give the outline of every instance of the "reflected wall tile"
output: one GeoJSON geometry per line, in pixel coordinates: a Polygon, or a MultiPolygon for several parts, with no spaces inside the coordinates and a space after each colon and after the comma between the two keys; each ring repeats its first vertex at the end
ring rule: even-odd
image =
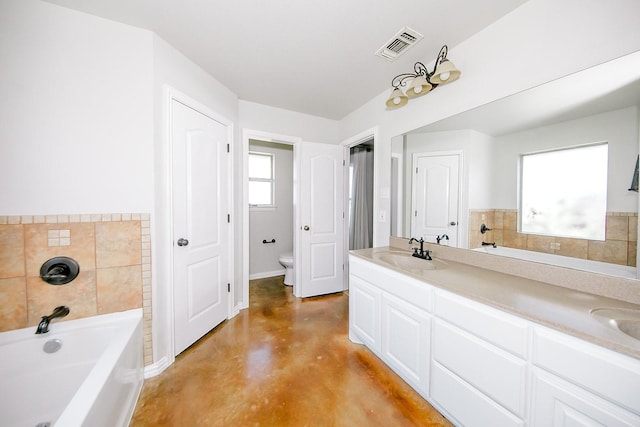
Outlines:
{"type": "Polygon", "coordinates": [[[494,229],[500,229],[500,230],[504,228],[504,216],[505,212],[501,210],[496,210],[494,213],[494,229]]]}
{"type": "Polygon", "coordinates": [[[11,278],[20,277],[25,275],[24,231],[23,225],[16,225],[2,224],[0,227],[0,278],[11,278]]]}
{"type": "Polygon", "coordinates": [[[638,232],[638,217],[636,216],[630,216],[628,217],[629,223],[629,229],[628,240],[631,242],[637,242],[638,232]]]}
{"type": "Polygon", "coordinates": [[[65,285],[50,285],[45,282],[39,277],[27,277],[28,326],[33,326],[38,324],[42,316],[50,314],[55,307],[63,305],[70,307],[70,314],[64,319],[69,320],[97,315],[96,296],[96,279],[95,270],[87,271],[82,269],[77,278],[73,281],[65,285]]]}
{"type": "Polygon", "coordinates": [[[99,269],[97,271],[97,309],[99,314],[121,311],[142,307],[142,270],[140,265],[128,266],[99,269]]]}
{"type": "Polygon", "coordinates": [[[521,249],[525,249],[527,246],[527,235],[525,234],[518,233],[514,230],[509,230],[505,229],[503,232],[503,236],[504,246],[512,248],[521,249]]]}
{"type": "Polygon", "coordinates": [[[606,262],[623,265],[627,265],[627,258],[628,242],[624,241],[589,241],[588,258],[590,260],[606,262]]]}
{"type": "Polygon", "coordinates": [[[548,236],[532,235],[528,235],[526,249],[533,251],[547,253],[554,253],[555,247],[555,238],[548,236]]]}
{"type": "Polygon", "coordinates": [[[607,215],[606,220],[606,240],[622,240],[627,241],[629,234],[629,221],[628,216],[617,216],[607,215]]]}
{"type": "Polygon", "coordinates": [[[96,262],[97,268],[105,268],[141,264],[141,230],[140,221],[127,221],[125,222],[106,222],[96,223],[96,262]]]}
{"type": "Polygon", "coordinates": [[[25,277],[15,277],[11,278],[0,279],[0,332],[17,329],[25,328],[27,325],[27,303],[25,281],[25,277]]]}
{"type": "Polygon", "coordinates": [[[507,230],[516,231],[517,229],[517,212],[513,211],[506,211],[505,213],[504,211],[503,222],[503,229],[507,230]]]}
{"type": "Polygon", "coordinates": [[[66,223],[64,224],[32,224],[24,225],[25,231],[25,242],[26,274],[28,277],[39,276],[40,269],[43,263],[49,259],[58,256],[67,256],[76,260],[80,266],[80,270],[95,270],[95,240],[94,225],[90,223],[66,223]],[[62,230],[69,230],[69,245],[61,246],[49,246],[49,231],[62,230]]]}
{"type": "Polygon", "coordinates": [[[590,241],[582,239],[564,238],[556,238],[556,243],[559,244],[559,248],[557,248],[555,253],[559,255],[567,256],[577,258],[587,259],[588,256],[589,242],[590,241]]]}

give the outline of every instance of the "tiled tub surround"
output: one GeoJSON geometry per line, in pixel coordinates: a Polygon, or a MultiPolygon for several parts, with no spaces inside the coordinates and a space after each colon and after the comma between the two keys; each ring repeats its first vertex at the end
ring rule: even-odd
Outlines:
{"type": "Polygon", "coordinates": [[[139,308],[143,308],[144,364],[152,364],[151,318],[151,263],[150,214],[116,214],[21,216],[0,216],[0,322],[0,332],[36,326],[42,316],[50,314],[53,308],[60,305],[70,306],[69,320],[139,308]],[[75,259],[80,265],[80,273],[76,279],[68,284],[60,286],[49,285],[39,278],[40,267],[46,260],[57,256],[67,256],[75,259]]]}
{"type": "Polygon", "coordinates": [[[482,242],[494,242],[499,246],[553,254],[636,267],[638,213],[614,212],[607,213],[606,224],[606,241],[601,241],[536,235],[519,233],[517,223],[517,210],[491,209],[489,210],[471,210],[469,214],[469,248],[475,248],[480,247],[482,242]],[[492,229],[483,234],[479,231],[482,224],[492,229]]]}

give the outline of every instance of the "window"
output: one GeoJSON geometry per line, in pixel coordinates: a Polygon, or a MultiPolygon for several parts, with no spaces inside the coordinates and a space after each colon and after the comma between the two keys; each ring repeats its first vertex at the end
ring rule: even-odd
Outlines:
{"type": "Polygon", "coordinates": [[[599,144],[525,155],[521,159],[521,205],[520,214],[521,232],[525,233],[596,240],[605,240],[606,223],[608,144],[599,144]]]}
{"type": "Polygon", "coordinates": [[[259,207],[274,207],[274,157],[271,153],[249,152],[248,166],[249,176],[249,202],[250,206],[259,207]]]}

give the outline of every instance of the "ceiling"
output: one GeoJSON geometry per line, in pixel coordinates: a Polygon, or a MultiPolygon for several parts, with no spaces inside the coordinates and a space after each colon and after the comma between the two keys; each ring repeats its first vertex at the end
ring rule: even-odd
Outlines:
{"type": "Polygon", "coordinates": [[[456,64],[455,46],[521,5],[527,0],[394,0],[326,0],[313,2],[292,0],[46,0],[52,3],[153,31],[196,63],[244,100],[332,119],[342,118],[385,90],[395,75],[413,70],[413,62],[420,61],[428,64],[434,60],[441,46],[446,43],[450,49],[449,58],[456,64]],[[423,34],[424,38],[394,62],[375,56],[375,52],[388,41],[405,25],[423,34]]]}

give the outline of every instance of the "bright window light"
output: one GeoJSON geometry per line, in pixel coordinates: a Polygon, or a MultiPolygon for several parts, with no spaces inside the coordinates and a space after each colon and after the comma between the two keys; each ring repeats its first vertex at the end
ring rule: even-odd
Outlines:
{"type": "Polygon", "coordinates": [[[520,212],[521,232],[525,233],[596,240],[605,240],[607,196],[608,145],[605,143],[533,154],[523,155],[521,161],[521,207],[520,212]]]}
{"type": "Polygon", "coordinates": [[[249,176],[249,202],[250,206],[267,207],[274,205],[274,158],[273,154],[267,153],[249,152],[248,166],[249,176]]]}

